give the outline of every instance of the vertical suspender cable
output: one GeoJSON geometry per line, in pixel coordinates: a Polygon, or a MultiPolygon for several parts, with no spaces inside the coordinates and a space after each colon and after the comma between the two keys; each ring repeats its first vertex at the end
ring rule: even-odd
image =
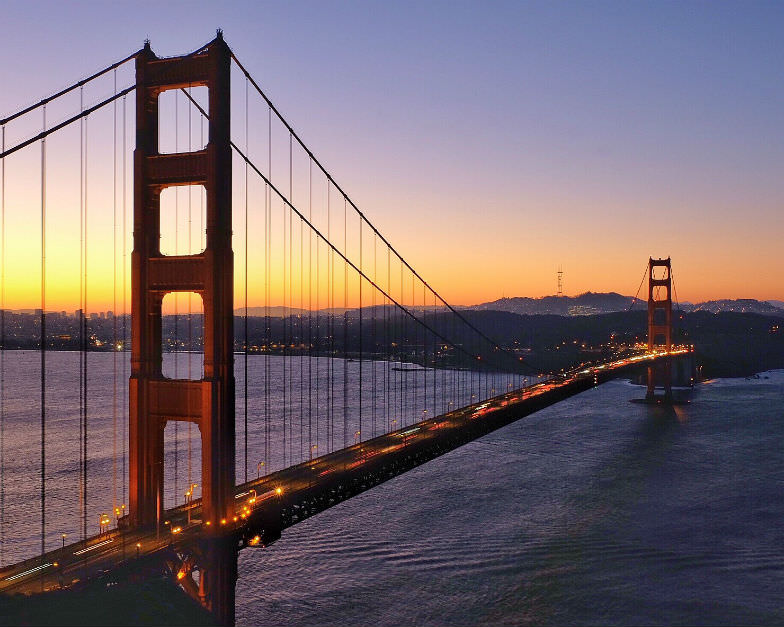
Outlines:
{"type": "MultiPolygon", "coordinates": [[[[122,154],[122,257],[122,290],[123,294],[122,317],[122,383],[123,397],[122,408],[128,407],[127,398],[128,383],[127,368],[127,267],[127,215],[126,211],[127,205],[126,191],[127,145],[126,140],[127,136],[126,115],[126,96],[122,98],[122,117],[123,131],[122,154]]],[[[126,466],[127,450],[126,421],[123,417],[122,421],[122,491],[121,495],[122,503],[126,503],[126,466]]]]}
{"type": "MultiPolygon", "coordinates": [[[[4,566],[5,528],[5,259],[6,255],[5,238],[5,157],[0,162],[0,567],[4,566]]],[[[5,125],[0,130],[0,151],[5,152],[5,125]]]]}
{"type": "Polygon", "coordinates": [[[390,293],[389,288],[389,251],[387,251],[386,272],[382,272],[382,281],[386,273],[386,286],[385,293],[381,301],[382,324],[383,328],[382,337],[379,341],[380,356],[384,362],[381,365],[382,371],[381,375],[382,379],[380,384],[381,388],[382,406],[381,419],[383,420],[382,427],[382,433],[388,432],[390,428],[389,370],[391,357],[389,323],[388,313],[390,304],[387,295],[390,293]]]}
{"type": "MultiPolygon", "coordinates": [[[[308,228],[308,242],[309,246],[308,251],[308,442],[309,458],[312,458],[313,454],[312,419],[312,364],[313,359],[312,350],[312,230],[308,228]]],[[[312,158],[309,162],[309,214],[308,218],[312,225],[313,220],[312,213],[312,158]]]]}
{"type": "Polygon", "coordinates": [[[360,274],[358,274],[359,308],[359,327],[358,331],[359,337],[359,342],[358,346],[359,354],[359,427],[358,432],[360,442],[362,438],[363,423],[363,359],[364,355],[363,350],[363,305],[362,296],[363,292],[362,288],[363,254],[362,221],[360,219],[359,224],[359,264],[360,274]]]}
{"type": "Polygon", "coordinates": [[[283,381],[282,391],[283,401],[283,467],[286,468],[287,450],[287,399],[288,393],[287,378],[288,362],[287,364],[288,346],[288,318],[290,314],[288,310],[287,287],[287,270],[288,236],[285,202],[281,206],[283,240],[282,253],[283,251],[282,268],[283,273],[282,280],[283,312],[283,357],[282,361],[283,381]]]}
{"type": "Polygon", "coordinates": [[[288,343],[288,319],[287,280],[287,257],[288,245],[286,211],[285,203],[281,203],[282,240],[283,238],[282,247],[282,293],[283,305],[282,310],[283,316],[282,323],[283,345],[282,374],[283,422],[283,467],[286,468],[287,450],[287,433],[288,429],[287,422],[287,365],[288,343]]]}
{"type": "MultiPolygon", "coordinates": [[[[116,99],[113,103],[113,214],[112,218],[113,270],[113,279],[112,283],[113,293],[112,328],[113,333],[112,354],[113,386],[113,392],[112,415],[113,419],[112,458],[112,506],[114,513],[118,514],[117,483],[117,476],[118,394],[118,386],[117,379],[118,375],[117,326],[117,200],[117,103],[116,99]]],[[[117,94],[117,80],[116,68],[113,72],[114,88],[114,93],[117,94]]]]}
{"type": "MultiPolygon", "coordinates": [[[[318,357],[320,353],[321,346],[320,323],[320,260],[320,239],[316,238],[316,304],[315,308],[316,314],[316,331],[315,344],[316,366],[316,384],[315,388],[316,400],[316,444],[317,450],[319,441],[320,389],[321,380],[320,375],[320,361],[318,357]]],[[[312,174],[312,159],[310,165],[312,174]]]]}
{"type": "MultiPolygon", "coordinates": [[[[41,554],[45,553],[46,513],[46,339],[46,213],[46,139],[42,137],[41,144],[41,308],[40,319],[41,355],[41,387],[40,391],[41,399],[41,504],[41,554]]],[[[46,131],[46,104],[42,106],[43,123],[43,130],[46,131]]]]}
{"type": "MultiPolygon", "coordinates": [[[[205,221],[206,217],[205,202],[206,192],[199,193],[199,225],[200,233],[199,237],[200,241],[200,250],[206,250],[206,226],[205,221]]],[[[204,136],[204,119],[201,115],[199,118],[200,136],[199,147],[205,147],[204,136]]],[[[203,302],[202,303],[202,365],[203,363],[204,344],[203,333],[205,320],[203,302]]],[[[202,476],[202,483],[204,479],[202,476]]]]}
{"type": "MultiPolygon", "coordinates": [[[[174,300],[174,378],[179,379],[179,363],[178,359],[179,347],[179,292],[173,292],[174,300]]],[[[174,461],[173,488],[174,502],[176,505],[179,496],[178,487],[179,463],[179,421],[174,420],[174,461]]],[[[174,219],[175,255],[179,255],[179,186],[175,186],[174,190],[175,196],[175,215],[174,219]]],[[[175,153],[179,153],[179,90],[175,90],[175,153]]]]}
{"type": "MultiPolygon", "coordinates": [[[[348,264],[344,259],[343,264],[343,449],[348,445],[348,335],[348,264]]],[[[344,195],[343,200],[343,253],[348,260],[348,225],[346,209],[346,198],[344,195]]]]}
{"type": "MultiPolygon", "coordinates": [[[[377,394],[376,385],[377,387],[377,362],[375,354],[371,354],[372,376],[372,421],[371,438],[376,437],[376,416],[377,394]]],[[[372,296],[371,306],[372,318],[372,349],[371,353],[378,353],[377,335],[376,289],[372,289],[372,296]]],[[[373,248],[373,279],[374,283],[378,284],[377,269],[377,234],[374,233],[373,248]]]]}
{"type": "Polygon", "coordinates": [[[84,187],[83,254],[84,263],[83,268],[83,313],[82,348],[84,356],[82,365],[83,369],[82,383],[83,389],[83,410],[82,475],[82,528],[83,536],[87,538],[88,488],[88,361],[88,320],[87,316],[88,300],[88,201],[88,118],[84,118],[84,187]]]}
{"type": "MultiPolygon", "coordinates": [[[[293,292],[294,284],[293,261],[294,257],[293,248],[293,212],[288,209],[288,237],[289,241],[288,256],[288,311],[290,348],[294,346],[294,331],[293,308],[294,301],[293,292]]],[[[294,453],[293,439],[294,433],[294,401],[293,378],[293,360],[291,358],[288,371],[289,401],[289,463],[293,465],[294,453]]],[[[289,200],[293,205],[293,145],[291,132],[289,138],[289,200]]],[[[289,355],[293,358],[293,351],[290,349],[289,355]]]]}
{"type": "MultiPolygon", "coordinates": [[[[427,402],[428,372],[427,368],[428,364],[427,357],[427,347],[428,343],[427,338],[427,331],[426,327],[423,327],[422,332],[422,337],[423,341],[422,345],[423,373],[423,418],[426,417],[427,409],[427,402]]],[[[422,292],[423,296],[422,305],[422,312],[423,320],[426,324],[427,320],[426,289],[424,283],[422,281],[422,292]]]]}
{"type": "MultiPolygon", "coordinates": [[[[271,233],[272,223],[271,200],[271,191],[268,185],[265,181],[265,212],[266,216],[265,231],[265,248],[266,252],[265,277],[265,342],[266,346],[265,357],[265,453],[263,462],[267,473],[270,457],[270,441],[271,431],[269,411],[270,401],[270,369],[269,356],[271,348],[270,309],[271,287],[270,288],[272,254],[271,249],[271,233]]],[[[271,108],[268,108],[268,180],[271,180],[271,108]]]]}
{"type": "MultiPolygon", "coordinates": [[[[335,289],[334,278],[334,250],[330,247],[328,251],[330,271],[328,283],[329,330],[330,340],[330,359],[328,364],[329,370],[329,384],[330,388],[329,397],[330,401],[329,408],[329,423],[330,427],[329,442],[330,442],[329,449],[331,453],[334,449],[334,362],[335,354],[334,319],[335,313],[334,309],[335,303],[334,293],[335,289]]],[[[329,180],[327,182],[327,226],[328,240],[331,240],[331,184],[329,180]]]]}
{"type": "Polygon", "coordinates": [[[300,240],[299,244],[300,258],[299,266],[300,284],[299,294],[300,298],[299,303],[299,312],[297,316],[298,324],[298,343],[297,343],[299,355],[299,406],[300,428],[300,463],[304,458],[304,366],[304,352],[302,348],[304,337],[302,311],[304,307],[304,227],[303,220],[300,217],[299,224],[299,230],[300,240]]]}
{"type": "MultiPolygon", "coordinates": [[[[290,433],[289,444],[290,450],[289,463],[294,463],[295,401],[294,359],[297,345],[295,341],[298,337],[298,328],[299,314],[295,315],[294,310],[295,299],[294,295],[295,281],[294,264],[295,260],[294,241],[294,212],[289,209],[289,297],[290,347],[289,390],[290,406],[289,423],[290,433]]],[[[289,137],[289,201],[293,204],[293,140],[290,132],[289,137]]],[[[300,404],[296,406],[300,419],[300,447],[302,431],[301,397],[300,404]]],[[[301,371],[301,361],[298,365],[301,371]]]]}
{"type": "MultiPolygon", "coordinates": [[[[244,475],[246,484],[248,480],[248,164],[246,160],[244,171],[244,218],[245,222],[244,261],[244,352],[243,356],[244,368],[244,392],[243,396],[244,424],[244,475]]],[[[248,81],[246,77],[245,86],[245,153],[249,155],[248,145],[249,141],[248,130],[248,81]]]]}
{"type": "MultiPolygon", "coordinates": [[[[415,369],[412,378],[413,380],[409,383],[411,402],[411,417],[412,423],[417,421],[417,400],[418,392],[416,383],[417,381],[417,374],[415,369]]],[[[417,360],[416,349],[417,351],[418,326],[412,322],[411,360],[411,364],[416,364],[417,360]]],[[[415,316],[416,306],[416,299],[415,284],[416,278],[413,272],[411,274],[411,292],[412,296],[411,303],[411,310],[415,316]]]]}
{"type": "MultiPolygon", "coordinates": [[[[85,353],[84,346],[84,215],[84,119],[80,117],[80,253],[79,282],[80,286],[79,301],[80,306],[79,313],[79,404],[80,408],[79,421],[79,505],[83,540],[86,535],[84,529],[84,501],[83,472],[84,410],[85,406],[83,378],[85,353]]],[[[80,110],[83,110],[83,87],[80,87],[80,110]]]]}
{"type": "MultiPolygon", "coordinates": [[[[188,315],[187,322],[188,349],[187,356],[187,377],[190,381],[193,377],[192,370],[193,338],[193,327],[192,320],[193,316],[192,305],[192,298],[193,292],[189,291],[187,295],[187,311],[188,315]]],[[[188,420],[187,427],[187,486],[186,491],[189,495],[189,501],[192,495],[193,484],[192,475],[192,422],[188,420]]],[[[192,233],[192,186],[188,186],[188,219],[187,224],[188,250],[188,254],[193,254],[192,233]]],[[[192,152],[192,113],[193,107],[188,106],[188,153],[192,152]]],[[[189,98],[191,91],[191,85],[188,85],[188,92],[189,98]]]]}
{"type": "MultiPolygon", "coordinates": [[[[401,347],[399,359],[398,382],[398,396],[400,403],[399,421],[397,426],[402,427],[405,423],[405,400],[403,386],[403,354],[402,349],[408,341],[408,322],[407,317],[399,316],[402,322],[400,344],[401,347]]],[[[405,304],[404,271],[404,266],[402,262],[400,264],[400,300],[401,304],[405,304]]]]}
{"type": "MultiPolygon", "coordinates": [[[[385,365],[385,400],[384,404],[385,408],[386,428],[387,432],[391,430],[392,401],[390,395],[390,362],[392,357],[390,328],[390,314],[391,304],[385,296],[384,303],[385,337],[385,350],[386,354],[385,365]]],[[[387,281],[386,290],[387,294],[391,294],[391,251],[387,246],[387,281]]]]}
{"type": "MultiPolygon", "coordinates": [[[[434,332],[432,340],[433,341],[432,352],[433,374],[433,417],[438,416],[437,399],[437,372],[438,362],[437,364],[438,348],[437,344],[438,338],[434,332]]],[[[433,294],[433,320],[432,325],[434,329],[437,329],[438,314],[435,294],[433,294]]]]}

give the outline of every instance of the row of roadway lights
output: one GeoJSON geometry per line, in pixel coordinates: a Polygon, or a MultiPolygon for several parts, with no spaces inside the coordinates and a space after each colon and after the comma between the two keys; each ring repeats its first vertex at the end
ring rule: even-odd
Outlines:
{"type": "MultiPolygon", "coordinates": [[[[106,513],[99,514],[99,533],[102,534],[108,532],[111,521],[110,516],[106,513]]],[[[191,483],[188,489],[184,494],[186,505],[192,503],[194,489],[199,485],[196,483],[191,483]]],[[[119,507],[115,507],[115,523],[118,524],[120,518],[125,515],[126,505],[122,503],[119,507]]],[[[257,463],[257,479],[260,478],[261,470],[265,465],[265,461],[262,460],[257,463]]],[[[358,430],[353,433],[354,439],[354,446],[358,443],[362,432],[358,430]]],[[[310,447],[310,454],[311,460],[319,445],[315,444],[310,447]]],[[[68,537],[66,533],[61,533],[62,548],[65,549],[65,542],[68,537]]],[[[137,542],[135,546],[137,558],[140,556],[141,543],[137,542]]],[[[175,527],[171,529],[172,533],[178,533],[182,529],[179,527],[175,527]]],[[[256,499],[255,490],[252,490],[253,495],[249,502],[254,503],[256,499]]],[[[241,515],[243,519],[246,517],[248,508],[246,507],[241,515]]],[[[424,408],[423,413],[423,418],[425,420],[428,410],[424,408]]],[[[393,427],[397,425],[397,419],[393,419],[391,423],[393,427]]],[[[454,401],[448,401],[448,407],[450,408],[454,405],[454,401]]],[[[222,519],[220,524],[225,525],[228,520],[222,519]]],[[[190,507],[188,510],[188,523],[190,523],[190,507]]],[[[281,494],[282,492],[281,488],[277,488],[276,493],[281,494]]],[[[233,519],[236,523],[238,517],[234,515],[233,519]]],[[[165,521],[164,525],[170,525],[170,521],[165,521]]],[[[472,394],[471,399],[477,398],[475,394],[472,394]]],[[[509,387],[513,386],[510,382],[509,387]]]]}
{"type": "MultiPolygon", "coordinates": [[[[99,516],[99,533],[102,534],[108,531],[111,521],[109,514],[105,513],[101,513],[99,516]]],[[[188,489],[184,494],[185,500],[185,504],[189,504],[192,502],[194,489],[198,486],[198,483],[191,483],[188,489]]],[[[114,509],[115,519],[115,524],[119,525],[119,519],[125,515],[126,506],[124,503],[114,509]]],[[[68,534],[63,533],[62,536],[63,546],[68,534]]]]}
{"type": "MultiPolygon", "coordinates": [[[[103,534],[107,532],[111,523],[110,515],[106,513],[101,513],[99,516],[99,534],[103,534]]],[[[118,522],[120,517],[124,516],[126,507],[123,503],[120,507],[115,507],[115,521],[118,522]]],[[[64,551],[66,541],[68,537],[68,533],[61,533],[61,547],[64,551]]],[[[137,542],[135,546],[137,557],[139,557],[141,547],[141,543],[137,542]]],[[[56,561],[53,566],[59,566],[56,561]]]]}
{"type": "MultiPolygon", "coordinates": [[[[100,534],[107,532],[111,523],[109,515],[105,513],[101,513],[99,517],[99,530],[100,534]]],[[[186,506],[192,502],[194,489],[199,485],[196,483],[192,483],[184,494],[186,506]]],[[[115,508],[115,522],[118,523],[119,519],[125,514],[126,504],[120,506],[115,508]]],[[[263,460],[257,462],[257,479],[260,478],[261,470],[267,463],[263,460]]],[[[354,441],[354,445],[359,443],[362,431],[358,430],[353,433],[354,441]]],[[[318,448],[318,444],[313,444],[310,449],[310,458],[312,460],[318,448]]],[[[65,548],[66,533],[61,533],[62,547],[65,548]]],[[[454,403],[451,399],[448,403],[448,409],[450,412],[454,403]]],[[[427,417],[428,409],[423,409],[423,421],[427,417]]],[[[397,419],[392,419],[391,424],[394,428],[398,422],[397,419]]],[[[178,527],[174,527],[171,532],[177,533],[181,528],[178,527]]],[[[137,542],[136,547],[138,556],[141,545],[137,542]]],[[[190,507],[188,510],[188,521],[190,524],[190,507]]],[[[226,520],[222,519],[220,524],[226,524],[226,520]]],[[[472,400],[476,398],[475,394],[471,395],[472,400]]],[[[513,384],[509,382],[508,387],[511,388],[513,384]]],[[[166,526],[170,524],[169,521],[165,521],[166,526]]],[[[491,393],[496,391],[492,388],[491,393]]],[[[279,487],[278,493],[282,492],[279,487]]],[[[238,517],[234,516],[235,522],[238,517]]],[[[254,497],[251,502],[255,501],[254,497]]]]}
{"type": "MultiPolygon", "coordinates": [[[[111,523],[109,515],[103,512],[99,517],[99,529],[101,534],[107,532],[111,523]]],[[[192,503],[194,489],[199,485],[196,483],[192,483],[184,495],[186,505],[192,503]]],[[[115,509],[115,523],[125,514],[126,506],[123,504],[115,509]]],[[[261,470],[267,463],[263,460],[257,462],[257,479],[260,478],[261,470]]],[[[362,431],[358,430],[353,433],[354,445],[359,443],[362,431]]],[[[318,448],[318,444],[313,444],[310,449],[310,459],[312,460],[318,448]]],[[[63,548],[68,534],[62,533],[62,538],[63,548]]],[[[428,410],[424,408],[422,418],[426,420],[428,410]]],[[[455,403],[449,400],[448,405],[449,412],[455,403]]],[[[393,419],[391,423],[393,427],[397,425],[397,419],[393,419]]],[[[190,522],[190,509],[188,509],[188,522],[190,522]]],[[[512,388],[513,384],[509,383],[507,388],[512,388]]],[[[475,394],[471,395],[472,400],[476,398],[475,394]]],[[[140,546],[137,542],[137,555],[140,546]]],[[[495,393],[494,387],[490,393],[495,393]]],[[[225,524],[224,519],[220,523],[225,524]]],[[[165,524],[170,524],[167,520],[165,524]]]]}

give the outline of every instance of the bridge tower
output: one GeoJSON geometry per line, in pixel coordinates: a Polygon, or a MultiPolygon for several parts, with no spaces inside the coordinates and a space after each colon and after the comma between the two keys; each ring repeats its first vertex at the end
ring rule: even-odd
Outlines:
{"type": "MultiPolygon", "coordinates": [[[[671,258],[662,259],[649,258],[648,333],[648,351],[665,349],[670,352],[672,346],[672,293],[671,258]],[[663,268],[663,275],[657,278],[655,269],[663,268]]],[[[655,394],[656,388],[662,388],[664,392],[664,401],[669,403],[672,399],[672,369],[671,360],[667,358],[661,362],[648,365],[648,375],[646,400],[651,401],[658,400],[655,394]]]]}
{"type": "Polygon", "coordinates": [[[209,538],[204,545],[199,597],[222,624],[233,624],[236,571],[236,544],[228,534],[222,534],[221,524],[233,511],[235,472],[235,428],[233,354],[233,277],[230,120],[230,52],[219,31],[217,38],[199,52],[181,57],[158,58],[147,43],[136,59],[136,146],[134,154],[134,246],[132,254],[132,328],[130,404],[130,524],[140,527],[160,526],[163,509],[164,429],[168,421],[191,421],[199,427],[202,445],[202,516],[209,538]],[[204,324],[204,374],[201,381],[166,379],[162,374],[162,304],[165,294],[181,291],[195,292],[203,298],[204,324]],[[209,92],[209,130],[207,147],[199,151],[171,154],[159,153],[159,96],[163,91],[205,85],[209,92]],[[203,185],[206,190],[206,249],[198,255],[164,256],[160,251],[160,196],[163,189],[178,185],[203,185]]]}

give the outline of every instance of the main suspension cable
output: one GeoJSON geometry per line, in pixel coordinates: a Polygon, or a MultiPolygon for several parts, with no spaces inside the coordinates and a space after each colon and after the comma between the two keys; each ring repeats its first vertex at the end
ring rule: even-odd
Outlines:
{"type": "Polygon", "coordinates": [[[42,100],[23,109],[1,120],[0,121],[0,126],[4,125],[40,107],[46,106],[50,102],[79,88],[81,88],[93,80],[119,67],[129,61],[136,58],[144,49],[139,49],[125,58],[110,65],[86,78],[79,81],[42,100]]]}
{"type": "Polygon", "coordinates": [[[647,273],[650,265],[646,263],[642,278],[634,297],[632,301],[626,311],[630,311],[637,301],[641,289],[645,279],[647,273]]]}
{"type": "Polygon", "coordinates": [[[8,156],[28,146],[44,139],[51,134],[75,122],[88,116],[94,112],[135,90],[136,85],[132,85],[109,97],[95,105],[87,109],[82,110],[77,114],[54,126],[45,129],[40,133],[35,136],[21,142],[10,148],[4,150],[0,155],[0,159],[8,156]]]}
{"type": "MultiPolygon", "coordinates": [[[[369,220],[321,163],[282,115],[230,48],[230,55],[246,78],[292,136],[298,142],[300,146],[319,168],[327,179],[334,185],[336,190],[342,195],[359,216],[361,220],[365,222],[391,250],[413,275],[424,283],[428,290],[435,294],[439,301],[473,331],[493,346],[519,361],[518,357],[511,351],[501,346],[498,342],[491,338],[472,323],[447,301],[427,282],[419,274],[369,220]]],[[[537,370],[532,366],[522,362],[522,366],[532,371],[537,370]]]]}

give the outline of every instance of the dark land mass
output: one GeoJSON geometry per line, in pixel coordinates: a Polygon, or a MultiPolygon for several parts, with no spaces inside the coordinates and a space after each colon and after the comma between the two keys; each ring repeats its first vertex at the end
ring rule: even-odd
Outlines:
{"type": "MultiPolygon", "coordinates": [[[[426,364],[437,367],[481,367],[534,374],[557,371],[585,363],[600,361],[647,339],[646,312],[637,310],[581,316],[519,314],[492,310],[462,310],[459,315],[494,340],[489,344],[452,312],[424,309],[413,312],[430,330],[399,311],[385,306],[332,314],[322,312],[300,313],[286,317],[235,316],[235,350],[244,352],[246,345],[250,354],[313,355],[392,360],[426,364]]],[[[674,316],[674,341],[696,345],[696,362],[705,377],[747,376],[767,369],[784,368],[784,331],[781,317],[751,313],[698,311],[677,311],[674,316]]],[[[81,328],[79,316],[62,313],[46,313],[48,350],[122,350],[129,347],[130,317],[92,315],[81,328]]],[[[198,351],[202,350],[203,319],[202,315],[163,316],[163,350],[198,351]]],[[[4,348],[37,350],[40,346],[40,318],[38,314],[5,312],[4,348]]]]}
{"type": "Polygon", "coordinates": [[[0,625],[80,626],[98,626],[105,625],[130,626],[134,625],[209,626],[217,625],[212,616],[195,601],[186,595],[172,580],[171,576],[157,574],[142,578],[114,578],[110,581],[104,577],[70,589],[50,591],[39,595],[16,595],[0,597],[0,625]]]}
{"type": "MultiPolygon", "coordinates": [[[[603,356],[615,346],[647,341],[647,312],[632,311],[589,316],[522,316],[501,312],[465,312],[466,316],[506,346],[520,344],[531,348],[530,361],[543,364],[548,370],[558,370],[567,364],[588,361],[592,355],[603,356]]],[[[702,367],[703,376],[710,377],[748,376],[766,370],[784,367],[784,322],[779,317],[748,313],[696,311],[692,313],[679,312],[674,315],[674,342],[696,345],[696,364],[702,367]]]]}
{"type": "MultiPolygon", "coordinates": [[[[604,293],[587,292],[576,296],[547,296],[539,298],[519,297],[505,298],[472,306],[465,309],[485,311],[503,311],[520,314],[543,315],[551,314],[565,316],[580,316],[628,311],[632,307],[645,308],[645,302],[630,296],[625,296],[614,292],[604,293]]],[[[705,311],[713,313],[727,312],[742,313],[755,313],[780,317],[784,317],[784,303],[777,301],[761,301],[753,299],[718,299],[695,304],[689,303],[674,303],[677,309],[687,313],[698,311],[705,311]]]]}

